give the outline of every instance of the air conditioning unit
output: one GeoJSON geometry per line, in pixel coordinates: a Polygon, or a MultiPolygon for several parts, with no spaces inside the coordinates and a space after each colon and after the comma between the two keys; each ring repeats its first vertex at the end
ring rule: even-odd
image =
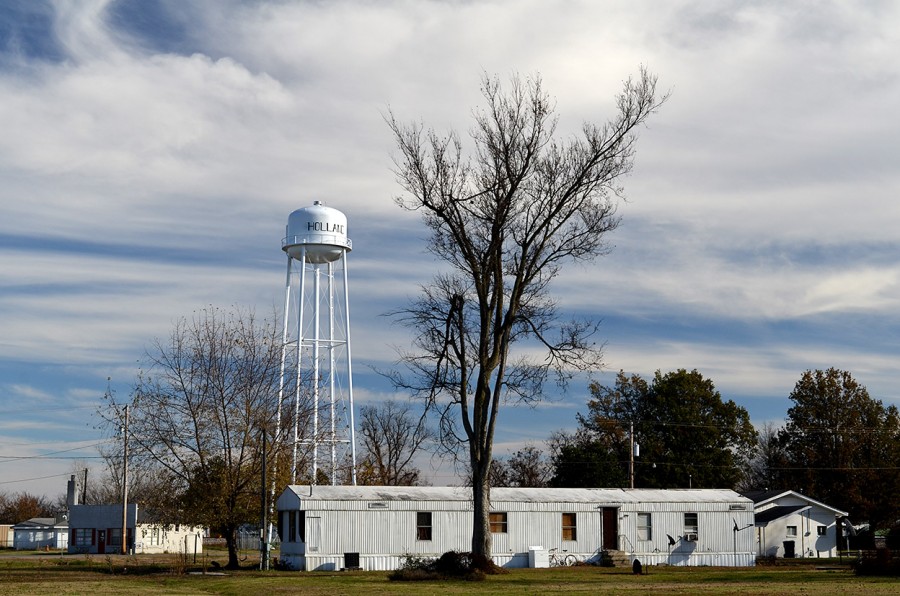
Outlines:
{"type": "Polygon", "coordinates": [[[684,541],[691,542],[695,542],[699,539],[697,533],[691,532],[687,532],[689,533],[685,533],[684,538],[683,536],[684,541]]]}

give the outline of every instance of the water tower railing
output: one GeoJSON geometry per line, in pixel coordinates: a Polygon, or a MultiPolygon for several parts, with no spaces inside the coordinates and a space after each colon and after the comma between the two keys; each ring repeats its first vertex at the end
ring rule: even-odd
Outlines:
{"type": "Polygon", "coordinates": [[[343,235],[316,232],[308,235],[297,235],[285,237],[282,241],[282,247],[301,245],[320,245],[344,247],[352,250],[352,240],[343,235]]]}

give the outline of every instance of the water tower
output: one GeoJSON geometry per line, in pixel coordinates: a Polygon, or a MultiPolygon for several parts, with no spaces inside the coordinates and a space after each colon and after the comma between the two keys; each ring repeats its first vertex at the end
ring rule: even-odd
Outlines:
{"type": "Polygon", "coordinates": [[[338,456],[349,451],[352,483],[356,485],[356,463],[347,270],[347,255],[353,246],[347,235],[347,218],[342,212],[315,201],[313,205],[290,213],[282,248],[288,256],[285,296],[281,384],[279,404],[289,401],[293,391],[293,445],[291,482],[296,484],[298,475],[298,448],[305,446],[311,458],[310,482],[315,483],[321,457],[329,457],[331,483],[337,483],[339,465],[338,456]],[[326,454],[320,453],[320,447],[325,448],[326,454]]]}

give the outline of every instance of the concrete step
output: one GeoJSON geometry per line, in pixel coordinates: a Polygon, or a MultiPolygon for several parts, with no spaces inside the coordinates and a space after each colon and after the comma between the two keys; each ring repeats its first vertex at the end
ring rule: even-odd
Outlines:
{"type": "Polygon", "coordinates": [[[631,567],[631,561],[627,552],[616,550],[606,550],[601,553],[601,566],[618,567],[631,567]]]}

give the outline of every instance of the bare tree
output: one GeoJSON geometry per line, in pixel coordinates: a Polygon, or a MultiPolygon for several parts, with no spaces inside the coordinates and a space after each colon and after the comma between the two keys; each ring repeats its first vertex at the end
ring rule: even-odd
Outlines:
{"type": "Polygon", "coordinates": [[[433,434],[425,424],[424,418],[414,416],[409,405],[393,401],[387,401],[377,405],[363,406],[360,411],[360,431],[362,438],[364,451],[360,467],[363,473],[358,475],[358,481],[362,484],[397,486],[411,486],[420,484],[420,471],[414,464],[415,458],[433,438],[433,434]]]}
{"type": "Polygon", "coordinates": [[[665,99],[656,94],[656,78],[642,69],[637,80],[629,79],[617,99],[617,115],[602,125],[584,123],[582,137],[556,141],[554,108],[538,77],[523,80],[513,76],[509,89],[503,89],[498,79],[484,76],[482,90],[487,105],[474,113],[473,157],[464,157],[461,139],[453,132],[443,136],[418,124],[403,125],[391,114],[388,121],[399,150],[394,169],[405,194],[396,200],[401,208],[420,212],[432,235],[427,248],[448,265],[397,318],[415,331],[414,352],[400,354],[408,372],[393,374],[395,384],[423,398],[439,414],[442,445],[453,453],[465,445],[472,475],[474,515],[472,552],[490,556],[490,475],[495,428],[501,404],[509,399],[529,402],[540,398],[547,375],[555,371],[561,384],[575,371],[599,367],[601,352],[591,340],[597,324],[590,321],[561,322],[548,287],[566,263],[591,260],[609,251],[606,236],[618,226],[617,200],[622,194],[619,180],[631,170],[636,143],[635,131],[665,99]],[[512,346],[527,340],[547,354],[543,359],[512,353],[512,346]]]}
{"type": "Polygon", "coordinates": [[[783,483],[785,479],[780,472],[785,465],[786,456],[779,440],[781,429],[773,422],[767,420],[758,430],[757,445],[744,476],[738,484],[738,488],[742,491],[788,489],[783,483]]]}
{"type": "MultiPolygon", "coordinates": [[[[239,566],[235,532],[242,523],[257,523],[261,513],[259,496],[263,432],[269,438],[269,462],[282,458],[281,472],[287,473],[282,446],[273,435],[278,405],[281,347],[277,325],[256,319],[253,313],[235,309],[227,313],[211,307],[177,322],[167,342],[157,341],[147,353],[145,368],[139,373],[131,399],[129,440],[134,459],[151,468],[166,490],[153,505],[157,512],[175,521],[203,524],[225,535],[231,569],[239,566]]],[[[120,405],[113,402],[107,410],[111,424],[119,424],[120,405]]],[[[290,421],[285,419],[281,427],[287,429],[290,421]]],[[[285,417],[291,408],[282,408],[285,417]]]]}
{"type": "Polygon", "coordinates": [[[553,473],[552,463],[545,457],[543,452],[533,445],[529,444],[516,452],[509,458],[508,464],[510,471],[510,486],[535,488],[548,486],[549,481],[553,473]]]}
{"type": "MultiPolygon", "coordinates": [[[[495,458],[491,466],[490,483],[492,487],[521,487],[532,488],[547,487],[553,472],[552,463],[546,458],[543,452],[532,444],[527,445],[506,458],[495,458]]],[[[466,478],[468,482],[472,483],[472,476],[470,471],[466,478]]]]}

